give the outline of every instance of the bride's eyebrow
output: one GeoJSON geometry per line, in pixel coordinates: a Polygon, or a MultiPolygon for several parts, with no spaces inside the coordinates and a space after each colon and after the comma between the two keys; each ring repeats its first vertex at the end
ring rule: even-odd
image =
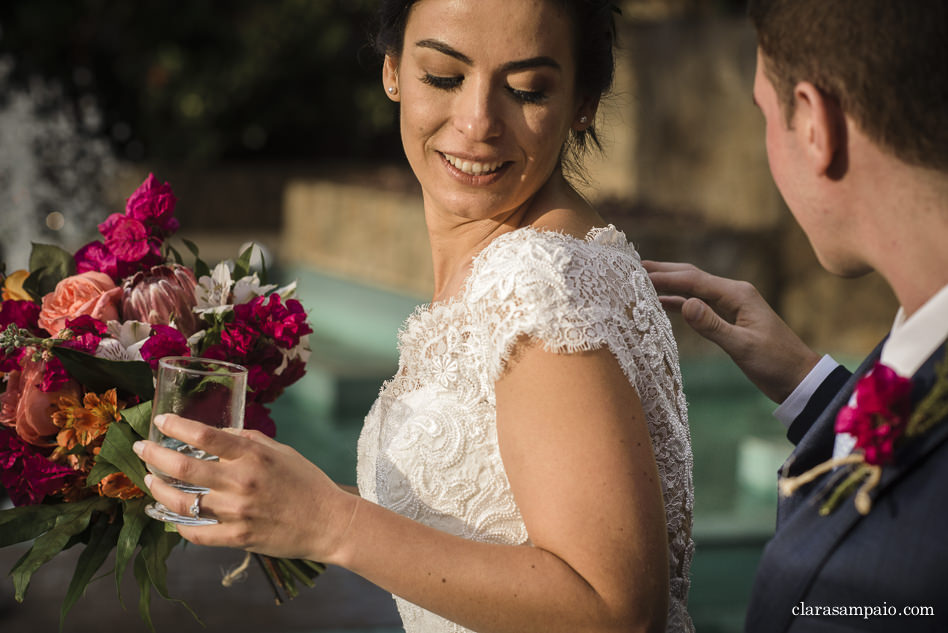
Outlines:
{"type": "MultiPolygon", "coordinates": [[[[546,56],[538,56],[530,58],[508,62],[502,66],[501,70],[506,72],[533,69],[539,67],[549,67],[557,70],[561,70],[560,64],[553,58],[546,56]]],[[[426,39],[416,42],[415,47],[429,48],[458,60],[467,65],[473,65],[473,61],[470,57],[441,41],[432,39],[426,39]]]]}

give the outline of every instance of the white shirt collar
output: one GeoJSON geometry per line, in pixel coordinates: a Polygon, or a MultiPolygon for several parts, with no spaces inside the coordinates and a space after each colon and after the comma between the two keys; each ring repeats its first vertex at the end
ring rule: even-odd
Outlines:
{"type": "Polygon", "coordinates": [[[900,307],[896,315],[889,337],[883,346],[880,361],[894,370],[901,376],[911,377],[948,336],[948,284],[934,295],[914,313],[909,318],[905,318],[904,310],[900,307]]]}

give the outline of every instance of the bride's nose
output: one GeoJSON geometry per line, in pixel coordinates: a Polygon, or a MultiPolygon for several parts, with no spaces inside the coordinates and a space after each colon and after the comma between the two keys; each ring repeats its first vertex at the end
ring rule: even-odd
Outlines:
{"type": "Polygon", "coordinates": [[[495,89],[486,82],[471,82],[461,93],[455,103],[454,121],[457,129],[471,140],[485,140],[499,136],[503,128],[501,109],[500,96],[495,89]]]}

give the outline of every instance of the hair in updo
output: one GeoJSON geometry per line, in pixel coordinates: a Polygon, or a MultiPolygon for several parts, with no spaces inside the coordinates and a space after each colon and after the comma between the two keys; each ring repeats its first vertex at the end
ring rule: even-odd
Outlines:
{"type": "MultiPolygon", "coordinates": [[[[619,12],[614,2],[606,0],[546,0],[567,11],[572,21],[576,62],[576,93],[585,97],[602,97],[611,89],[615,69],[614,52],[616,37],[615,14],[619,12]]],[[[404,35],[408,16],[412,7],[418,0],[381,0],[378,12],[378,22],[374,44],[376,51],[381,55],[400,56],[404,43],[404,35]]],[[[597,149],[601,148],[594,122],[584,130],[579,131],[573,130],[563,149],[561,159],[566,169],[576,175],[582,174],[581,160],[591,144],[597,149]]]]}

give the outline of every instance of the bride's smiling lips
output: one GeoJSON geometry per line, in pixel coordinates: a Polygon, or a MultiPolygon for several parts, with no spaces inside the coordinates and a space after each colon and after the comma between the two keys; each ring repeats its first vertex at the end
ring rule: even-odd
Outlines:
{"type": "Polygon", "coordinates": [[[451,154],[446,152],[438,151],[439,155],[451,174],[471,184],[488,184],[494,182],[500,178],[510,164],[508,161],[494,161],[482,160],[451,154]]]}

